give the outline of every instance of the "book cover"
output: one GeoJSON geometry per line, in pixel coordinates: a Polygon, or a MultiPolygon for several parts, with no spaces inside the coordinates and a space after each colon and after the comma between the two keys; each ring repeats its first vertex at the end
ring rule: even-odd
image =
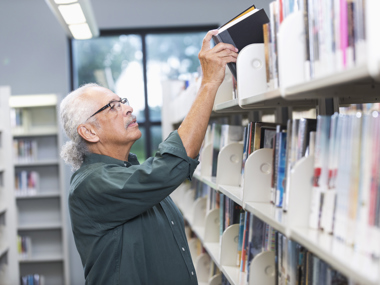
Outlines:
{"type": "Polygon", "coordinates": [[[271,61],[270,54],[270,41],[269,36],[270,38],[270,27],[269,23],[263,25],[263,31],[264,45],[265,59],[266,75],[267,87],[270,88],[271,74],[271,66],[270,59],[271,61]]]}
{"type": "Polygon", "coordinates": [[[245,127],[244,126],[243,141],[243,154],[241,170],[241,179],[240,186],[243,187],[244,185],[244,177],[245,163],[248,157],[248,141],[249,125],[245,127]]]}
{"type": "Polygon", "coordinates": [[[240,267],[241,257],[242,253],[243,241],[244,233],[245,215],[245,211],[242,209],[241,209],[239,217],[239,234],[238,247],[237,262],[237,266],[240,267]]]}
{"type": "Polygon", "coordinates": [[[329,233],[333,233],[333,222],[335,207],[335,203],[336,191],[335,186],[337,173],[338,161],[338,151],[339,147],[337,143],[337,131],[338,113],[331,116],[330,123],[329,146],[328,172],[327,190],[324,195],[324,201],[322,206],[321,223],[321,227],[325,232],[329,233]]]}
{"type": "Polygon", "coordinates": [[[264,148],[264,142],[266,142],[266,145],[270,145],[272,143],[273,146],[273,139],[277,124],[273,123],[256,122],[255,124],[254,122],[253,137],[253,142],[251,145],[251,153],[259,149],[264,148]],[[266,139],[265,135],[267,135],[266,139]]]}
{"type": "Polygon", "coordinates": [[[283,199],[285,184],[285,179],[286,157],[286,153],[287,143],[286,139],[287,137],[287,133],[285,132],[280,132],[278,135],[278,140],[276,137],[276,142],[278,141],[278,153],[277,173],[276,194],[276,206],[282,208],[283,204],[283,199]]]}
{"type": "MultiPolygon", "coordinates": [[[[250,44],[259,43],[264,43],[263,32],[262,26],[270,21],[269,20],[264,10],[262,9],[255,9],[253,8],[247,13],[238,17],[226,24],[225,24],[219,28],[219,33],[212,37],[216,45],[221,42],[231,44],[237,48],[239,53],[245,46],[250,44]]],[[[236,63],[227,63],[228,66],[235,79],[237,79],[236,68],[236,63]]]]}
{"type": "Polygon", "coordinates": [[[212,139],[213,143],[212,162],[212,176],[215,177],[216,177],[217,167],[217,162],[220,149],[221,135],[221,130],[222,126],[223,125],[214,123],[212,126],[212,139]]]}
{"type": "Polygon", "coordinates": [[[246,210],[245,215],[244,236],[243,237],[242,252],[240,266],[240,271],[245,273],[247,257],[248,249],[249,227],[250,221],[250,219],[252,214],[247,211],[246,210]]]}
{"type": "Polygon", "coordinates": [[[316,139],[314,157],[314,173],[312,193],[311,206],[310,211],[309,226],[314,229],[317,229],[321,227],[320,221],[323,197],[323,196],[327,189],[328,183],[328,170],[329,148],[329,141],[331,120],[331,116],[323,116],[319,115],[317,118],[317,124],[316,139]]]}
{"type": "Polygon", "coordinates": [[[309,137],[310,139],[309,133],[312,131],[316,131],[316,123],[317,123],[316,119],[310,119],[302,118],[301,120],[300,118],[298,133],[297,152],[296,161],[300,160],[303,157],[307,154],[309,146],[309,137]]]}
{"type": "Polygon", "coordinates": [[[272,69],[273,87],[274,89],[279,88],[278,59],[278,54],[277,47],[278,45],[277,40],[277,36],[279,29],[279,19],[278,14],[279,12],[278,3],[277,1],[273,1],[269,4],[270,18],[270,39],[271,45],[270,56],[272,60],[271,62],[272,64],[272,69]]]}
{"type": "Polygon", "coordinates": [[[287,143],[285,157],[286,160],[285,165],[285,182],[284,180],[285,185],[283,191],[284,189],[283,200],[283,210],[286,211],[287,207],[287,191],[290,186],[288,186],[288,181],[290,181],[289,177],[290,175],[290,162],[289,164],[292,144],[293,122],[293,120],[289,119],[287,122],[287,135],[286,139],[287,143]]]}
{"type": "Polygon", "coordinates": [[[225,229],[224,227],[225,223],[225,217],[224,213],[225,209],[225,203],[224,201],[225,195],[221,193],[219,195],[219,202],[220,200],[219,206],[220,204],[219,213],[219,217],[220,221],[219,225],[220,229],[219,236],[220,234],[220,243],[221,245],[221,240],[223,233],[225,229]]]}
{"type": "Polygon", "coordinates": [[[251,216],[250,227],[249,248],[248,255],[247,268],[246,273],[247,271],[247,280],[249,280],[249,271],[250,265],[252,261],[255,256],[262,252],[263,236],[263,230],[265,226],[264,222],[263,222],[258,218],[253,215],[251,216]]]}

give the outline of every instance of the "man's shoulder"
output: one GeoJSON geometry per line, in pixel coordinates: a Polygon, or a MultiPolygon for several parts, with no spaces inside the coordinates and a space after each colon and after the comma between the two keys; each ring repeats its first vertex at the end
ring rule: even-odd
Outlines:
{"type": "Polygon", "coordinates": [[[94,163],[90,165],[83,165],[72,175],[70,185],[70,193],[73,193],[75,189],[77,189],[82,183],[88,179],[92,179],[90,178],[94,175],[96,175],[99,170],[105,164],[98,162],[100,163],[94,163]]]}

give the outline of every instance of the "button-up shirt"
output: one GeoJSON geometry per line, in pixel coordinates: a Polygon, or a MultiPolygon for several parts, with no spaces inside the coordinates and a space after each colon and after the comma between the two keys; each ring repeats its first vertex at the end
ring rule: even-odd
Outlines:
{"type": "Polygon", "coordinates": [[[121,161],[104,155],[92,154],[86,156],[82,165],[72,176],[69,200],[70,215],[75,242],[83,264],[86,284],[124,284],[137,285],[141,284],[176,285],[190,285],[197,284],[197,280],[184,230],[184,224],[182,215],[169,196],[186,178],[190,179],[198,163],[197,159],[189,158],[176,130],[163,142],[159,146],[159,151],[153,156],[140,165],[135,155],[130,154],[127,161],[121,161]]]}

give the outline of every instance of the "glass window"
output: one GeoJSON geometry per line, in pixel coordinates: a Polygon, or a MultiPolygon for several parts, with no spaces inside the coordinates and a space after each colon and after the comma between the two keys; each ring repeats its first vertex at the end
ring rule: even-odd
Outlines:
{"type": "Polygon", "coordinates": [[[158,148],[158,146],[162,141],[162,127],[160,126],[152,126],[151,129],[151,138],[152,140],[151,151],[153,155],[157,152],[158,148]]]}
{"type": "Polygon", "coordinates": [[[161,121],[162,92],[161,81],[171,79],[176,80],[178,79],[189,80],[193,73],[197,73],[200,65],[198,55],[206,32],[194,32],[190,33],[151,34],[146,36],[147,54],[147,78],[148,100],[151,121],[161,121]]]}
{"type": "Polygon", "coordinates": [[[137,155],[140,163],[148,157],[155,154],[162,140],[161,127],[162,87],[162,80],[189,80],[198,70],[200,65],[198,55],[204,37],[207,31],[214,27],[205,27],[203,32],[198,28],[193,33],[187,29],[183,32],[166,30],[160,33],[157,29],[151,33],[145,29],[131,32],[103,32],[103,36],[87,40],[72,40],[73,89],[75,89],[84,84],[94,82],[111,90],[121,97],[128,98],[139,123],[142,136],[133,146],[131,151],[137,155]],[[144,116],[147,112],[149,117],[144,116]],[[146,106],[150,110],[145,110],[146,106]]]}
{"type": "Polygon", "coordinates": [[[142,39],[140,35],[122,35],[118,36],[113,36],[101,37],[88,40],[73,40],[74,89],[86,83],[95,82],[111,90],[121,97],[127,97],[139,122],[145,121],[145,116],[144,112],[145,106],[143,70],[142,58],[143,60],[142,45],[142,39]]]}
{"type": "Polygon", "coordinates": [[[145,149],[146,139],[145,140],[146,136],[145,134],[146,130],[144,127],[139,126],[139,128],[142,134],[141,138],[134,143],[131,149],[131,153],[134,153],[137,157],[140,163],[144,162],[146,159],[146,153],[145,149]]]}

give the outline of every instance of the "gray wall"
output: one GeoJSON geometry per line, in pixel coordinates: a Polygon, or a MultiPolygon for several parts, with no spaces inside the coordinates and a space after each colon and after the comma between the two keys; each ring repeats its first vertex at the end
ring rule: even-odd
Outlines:
{"type": "MultiPolygon", "coordinates": [[[[44,0],[0,0],[0,85],[11,85],[13,95],[55,93],[63,96],[69,92],[69,67],[68,40],[57,20],[54,17],[44,0]]],[[[160,0],[142,0],[138,1],[118,0],[92,0],[92,5],[99,29],[145,27],[157,27],[222,24],[244,9],[252,5],[251,1],[244,0],[240,1],[220,0],[160,0]]],[[[71,279],[69,285],[75,285],[84,284],[82,266],[70,233],[69,243],[70,267],[71,279]]],[[[253,3],[259,8],[264,8],[268,11],[269,0],[257,0],[253,3]]],[[[70,175],[70,171],[67,167],[66,175],[67,185],[70,175]]]]}

